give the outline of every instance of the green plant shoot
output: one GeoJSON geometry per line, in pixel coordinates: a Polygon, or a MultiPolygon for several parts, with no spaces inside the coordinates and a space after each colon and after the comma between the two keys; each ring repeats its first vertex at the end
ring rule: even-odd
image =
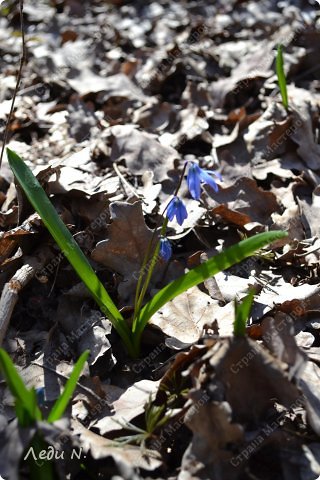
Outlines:
{"type": "Polygon", "coordinates": [[[282,99],[283,106],[287,109],[288,109],[288,105],[287,86],[286,78],[284,70],[283,53],[283,49],[282,45],[278,45],[276,60],[276,70],[278,81],[280,91],[282,99]]]}
{"type": "MultiPolygon", "coordinates": [[[[28,389],[26,388],[22,379],[12,361],[10,357],[4,349],[0,348],[0,369],[4,376],[8,386],[15,400],[16,412],[19,423],[22,427],[27,427],[34,423],[43,419],[41,411],[38,406],[36,393],[34,388],[28,389]]],[[[61,418],[73,394],[84,365],[88,358],[90,352],[86,350],[81,355],[77,361],[62,393],[57,400],[48,416],[47,421],[51,423],[61,418]]]]}
{"type": "Polygon", "coordinates": [[[22,379],[16,369],[10,357],[4,349],[0,348],[0,368],[5,378],[9,388],[15,400],[15,407],[17,416],[19,423],[22,427],[27,427],[39,420],[42,420],[42,414],[37,404],[37,397],[34,388],[30,389],[30,390],[26,388],[22,379]]]}
{"type": "Polygon", "coordinates": [[[271,243],[287,236],[286,232],[278,231],[270,231],[261,233],[247,239],[241,241],[237,244],[230,247],[223,252],[211,258],[170,283],[162,289],[141,309],[139,318],[136,324],[136,329],[134,332],[134,338],[138,342],[145,327],[150,318],[164,305],[171,300],[190,288],[200,284],[205,280],[243,260],[262,248],[271,243]]]}
{"type": "MultiPolygon", "coordinates": [[[[24,428],[31,427],[35,425],[37,421],[43,421],[43,416],[37,402],[36,392],[34,388],[28,389],[25,385],[10,357],[4,349],[0,348],[0,369],[4,376],[9,389],[15,400],[15,408],[18,421],[20,426],[24,428]]],[[[47,421],[51,423],[60,419],[64,413],[67,406],[73,394],[84,365],[89,355],[89,351],[85,350],[81,355],[75,365],[62,393],[55,403],[48,417],[47,421]]],[[[28,460],[30,471],[30,478],[33,480],[54,480],[55,476],[52,461],[46,461],[39,466],[31,456],[28,460]]],[[[31,446],[36,455],[48,446],[42,437],[40,432],[36,432],[31,442],[31,446]]]]}
{"type": "Polygon", "coordinates": [[[247,296],[246,296],[239,302],[235,299],[234,303],[235,309],[234,332],[234,336],[241,337],[245,336],[247,323],[251,310],[254,297],[254,290],[252,289],[247,296]]]}
{"type": "Polygon", "coordinates": [[[38,181],[32,172],[19,156],[14,152],[7,148],[8,161],[13,172],[18,182],[23,189],[28,199],[41,218],[43,222],[80,278],[84,283],[103,312],[112,322],[115,328],[118,332],[130,353],[131,344],[129,327],[93,270],[88,260],[61,219],[38,181]]]}
{"type": "Polygon", "coordinates": [[[47,419],[47,421],[51,423],[59,420],[62,416],[73,394],[82,371],[85,363],[87,360],[90,352],[86,349],[81,355],[77,361],[69,378],[67,381],[63,391],[53,406],[47,419]]]}
{"type": "Polygon", "coordinates": [[[168,284],[162,289],[148,302],[142,307],[142,302],[159,250],[159,241],[156,246],[154,253],[151,258],[151,268],[148,272],[146,281],[138,295],[138,307],[135,311],[131,330],[96,275],[87,259],[60,218],[38,181],[34,176],[29,168],[17,154],[7,148],[8,161],[18,182],[25,192],[29,200],[42,219],[45,225],[81,279],[85,284],[102,311],[110,320],[122,339],[129,354],[133,357],[139,357],[141,337],[142,333],[150,318],[165,304],[190,288],[199,284],[205,280],[221,271],[226,269],[250,256],[267,245],[286,236],[286,232],[280,231],[273,231],[261,233],[240,242],[232,246],[168,284]]]}

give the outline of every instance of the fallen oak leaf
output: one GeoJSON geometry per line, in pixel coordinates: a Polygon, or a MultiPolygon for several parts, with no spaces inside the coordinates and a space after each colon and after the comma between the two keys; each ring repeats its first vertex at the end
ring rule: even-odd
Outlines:
{"type": "MultiPolygon", "coordinates": [[[[98,243],[92,253],[92,259],[98,262],[122,275],[123,279],[118,288],[119,293],[123,299],[129,299],[131,294],[134,292],[139,275],[149,243],[153,237],[153,231],[146,226],[143,215],[141,202],[136,202],[132,204],[124,202],[113,202],[110,206],[110,210],[112,222],[108,227],[109,238],[98,243]]],[[[165,264],[160,265],[159,262],[155,268],[154,279],[163,269],[165,264]]],[[[158,235],[154,235],[154,244],[158,239],[158,235]]]]}
{"type": "Polygon", "coordinates": [[[158,327],[167,335],[175,338],[184,343],[193,343],[199,340],[202,334],[204,325],[214,319],[215,312],[218,307],[218,302],[211,299],[208,295],[204,293],[197,287],[193,287],[188,290],[166,304],[150,318],[150,324],[158,327]]]}

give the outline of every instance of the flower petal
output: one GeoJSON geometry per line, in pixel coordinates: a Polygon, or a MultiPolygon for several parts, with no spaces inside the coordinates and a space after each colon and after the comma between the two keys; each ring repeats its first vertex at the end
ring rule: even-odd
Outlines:
{"type": "Polygon", "coordinates": [[[185,219],[187,218],[188,214],[185,206],[183,202],[179,199],[179,206],[177,207],[176,216],[177,221],[180,226],[181,226],[185,219]]]}
{"type": "Polygon", "coordinates": [[[183,202],[176,196],[174,196],[168,205],[167,210],[167,216],[170,221],[172,221],[175,216],[177,218],[176,219],[179,225],[182,225],[183,222],[187,217],[188,216],[186,208],[183,202]]]}
{"type": "Polygon", "coordinates": [[[159,253],[162,258],[166,261],[168,261],[172,255],[172,248],[170,242],[167,238],[163,237],[160,240],[160,249],[159,253]]]}
{"type": "Polygon", "coordinates": [[[200,169],[196,164],[192,164],[189,168],[187,178],[187,182],[189,191],[191,195],[195,200],[199,200],[200,198],[201,189],[200,184],[200,169]]]}
{"type": "Polygon", "coordinates": [[[222,180],[222,175],[218,172],[210,170],[205,170],[205,172],[211,175],[215,175],[221,182],[222,180]]]}
{"type": "Polygon", "coordinates": [[[207,184],[211,187],[217,192],[219,188],[216,182],[205,170],[201,169],[200,175],[200,179],[206,184],[207,184]]]}
{"type": "Polygon", "coordinates": [[[169,203],[167,208],[167,212],[166,214],[169,220],[172,221],[176,213],[176,203],[177,197],[173,197],[169,203]]]}

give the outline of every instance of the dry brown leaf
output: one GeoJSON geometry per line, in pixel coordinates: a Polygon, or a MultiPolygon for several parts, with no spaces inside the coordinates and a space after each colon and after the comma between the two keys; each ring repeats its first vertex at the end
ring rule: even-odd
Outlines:
{"type": "Polygon", "coordinates": [[[219,206],[212,209],[212,213],[215,215],[219,215],[221,217],[227,222],[229,222],[235,225],[242,227],[246,224],[251,222],[251,218],[247,215],[234,211],[228,208],[224,205],[219,205],[219,206]]]}
{"type": "Polygon", "coordinates": [[[208,350],[200,356],[191,364],[186,373],[193,378],[196,389],[191,391],[192,406],[185,418],[186,423],[193,432],[193,440],[184,455],[182,463],[182,471],[179,479],[209,479],[217,480],[238,478],[239,473],[244,469],[251,453],[259,449],[261,441],[251,449],[245,449],[247,440],[243,424],[250,425],[249,430],[267,420],[272,411],[276,414],[275,402],[289,409],[304,403],[299,390],[288,379],[282,369],[282,364],[275,359],[261,346],[247,338],[235,338],[231,339],[211,339],[212,348],[208,339],[208,350]],[[242,456],[242,452],[251,452],[248,456],[242,456]],[[235,452],[240,452],[239,458],[235,452]]]}
{"type": "MultiPolygon", "coordinates": [[[[135,202],[133,205],[125,202],[113,202],[110,206],[110,210],[112,222],[108,228],[109,238],[98,243],[92,254],[93,260],[121,274],[123,278],[119,286],[119,293],[124,299],[128,299],[135,289],[137,281],[149,243],[153,237],[153,231],[146,226],[143,215],[141,202],[135,202]]],[[[157,276],[162,269],[158,262],[154,273],[157,276]]],[[[157,234],[152,241],[157,242],[157,234]]]]}
{"type": "Polygon", "coordinates": [[[182,470],[177,480],[192,480],[208,478],[212,480],[222,478],[218,472],[223,471],[224,478],[233,479],[238,477],[231,462],[233,456],[232,451],[228,451],[228,444],[236,444],[241,442],[243,437],[243,429],[241,425],[232,422],[232,412],[227,402],[208,402],[201,403],[201,391],[191,394],[193,404],[187,415],[185,420],[186,424],[193,432],[193,438],[191,443],[184,455],[182,461],[182,470]]]}
{"type": "Polygon", "coordinates": [[[150,323],[158,327],[167,335],[175,338],[185,343],[192,343],[198,341],[201,336],[205,323],[209,323],[214,320],[216,308],[216,302],[211,299],[208,295],[202,292],[197,287],[193,287],[166,304],[151,318],[150,323]]]}
{"type": "Polygon", "coordinates": [[[217,53],[222,56],[232,57],[236,58],[238,64],[232,71],[232,75],[227,78],[222,78],[212,83],[209,89],[211,102],[214,108],[223,108],[226,96],[232,92],[232,95],[236,95],[253,82],[257,78],[268,77],[271,73],[270,68],[273,62],[272,45],[268,42],[264,42],[264,46],[260,45],[258,49],[250,42],[230,42],[221,44],[220,49],[216,47],[217,53]]]}
{"type": "Polygon", "coordinates": [[[317,144],[314,137],[314,133],[312,123],[312,110],[315,110],[315,105],[317,104],[319,109],[320,101],[320,95],[311,95],[303,89],[294,87],[289,89],[289,92],[294,99],[294,104],[296,108],[293,108],[292,112],[293,118],[293,123],[296,127],[291,136],[293,141],[298,144],[298,148],[297,153],[309,169],[319,170],[320,154],[320,145],[317,144]]]}
{"type": "Polygon", "coordinates": [[[220,187],[218,192],[214,192],[210,189],[210,197],[220,204],[225,204],[227,208],[250,218],[252,222],[257,222],[265,225],[270,223],[270,217],[272,213],[280,211],[280,206],[275,195],[258,187],[255,181],[246,177],[242,177],[231,186],[227,188],[220,187]]]}
{"type": "Polygon", "coordinates": [[[294,377],[298,379],[305,365],[307,357],[305,353],[297,346],[294,335],[295,331],[293,319],[288,315],[282,312],[277,312],[273,317],[265,317],[261,323],[263,339],[264,343],[279,361],[284,362],[288,364],[288,373],[290,380],[294,377]]]}
{"type": "Polygon", "coordinates": [[[244,139],[246,143],[249,153],[254,155],[254,164],[260,163],[261,160],[270,159],[279,156],[280,152],[285,151],[286,142],[288,139],[289,134],[291,125],[291,119],[287,117],[285,110],[281,105],[275,102],[272,102],[261,116],[261,117],[251,124],[248,129],[248,132],[244,134],[244,139]]]}
{"type": "Polygon", "coordinates": [[[142,175],[147,170],[153,171],[154,175],[154,181],[157,183],[166,179],[168,170],[172,170],[174,160],[179,158],[179,154],[173,148],[164,146],[159,143],[154,135],[137,130],[133,125],[121,125],[110,128],[114,138],[112,147],[111,160],[117,162],[124,159],[129,170],[136,175],[142,175]]]}
{"type": "MultiPolygon", "coordinates": [[[[203,356],[202,361],[209,362],[211,374],[207,368],[208,380],[223,390],[223,397],[231,406],[234,422],[258,422],[265,416],[270,408],[272,409],[275,401],[288,408],[300,397],[299,391],[288,379],[281,363],[274,358],[265,348],[248,338],[240,338],[236,337],[217,341],[209,351],[203,356]]],[[[200,368],[195,363],[196,369],[200,368]]]]}
{"type": "Polygon", "coordinates": [[[305,404],[308,416],[308,419],[312,428],[317,435],[320,435],[320,369],[318,365],[312,361],[308,361],[302,374],[298,385],[301,389],[303,393],[306,400],[305,404]]]}
{"type": "Polygon", "coordinates": [[[306,238],[315,237],[313,236],[320,237],[320,190],[317,186],[313,191],[309,186],[299,185],[295,185],[294,191],[299,208],[299,212],[302,220],[306,238]]]}

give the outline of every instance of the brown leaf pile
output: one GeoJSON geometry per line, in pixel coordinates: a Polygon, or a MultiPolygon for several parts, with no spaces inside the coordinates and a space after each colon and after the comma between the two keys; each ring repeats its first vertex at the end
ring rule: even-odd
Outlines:
{"type": "MultiPolygon", "coordinates": [[[[241,239],[263,231],[282,229],[289,233],[287,238],[172,300],[153,316],[144,334],[140,359],[129,359],[109,320],[102,315],[49,235],[14,179],[5,157],[0,172],[0,285],[0,337],[28,387],[40,388],[39,397],[44,414],[59,396],[77,358],[87,348],[92,352],[64,419],[52,425],[41,422],[36,426],[49,446],[65,456],[55,461],[55,478],[218,480],[314,480],[320,477],[320,391],[319,210],[320,157],[319,8],[313,0],[285,1],[186,1],[24,0],[24,13],[28,57],[9,128],[9,147],[25,158],[126,319],[132,314],[136,282],[149,244],[158,239],[161,215],[176,188],[185,162],[194,160],[205,169],[219,170],[223,178],[217,193],[205,185],[199,203],[192,199],[184,181],[180,193],[189,213],[182,226],[170,221],[167,235],[173,247],[173,258],[167,263],[159,259],[147,293],[147,299],[172,280],[241,239]],[[234,298],[242,299],[253,285],[257,291],[245,338],[233,338],[234,298]],[[284,61],[288,88],[289,110],[283,107],[275,73],[275,52],[279,43],[284,44],[284,61]],[[81,461],[70,457],[74,448],[81,450],[81,461]]],[[[0,476],[6,479],[31,478],[27,463],[21,460],[36,429],[21,429],[16,418],[13,398],[2,380],[0,384],[0,476]]],[[[8,118],[21,48],[18,5],[10,1],[1,2],[0,121],[3,128],[8,118]]]]}

